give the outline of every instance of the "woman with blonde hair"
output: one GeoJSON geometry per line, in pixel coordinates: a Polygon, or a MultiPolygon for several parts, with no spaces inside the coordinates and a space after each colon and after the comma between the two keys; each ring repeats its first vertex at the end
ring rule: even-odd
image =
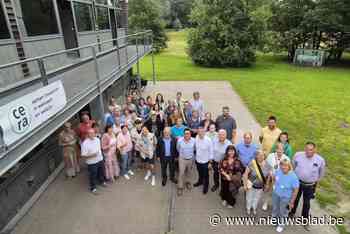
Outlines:
{"type": "MultiPolygon", "coordinates": [[[[280,163],[282,160],[286,160],[290,161],[288,157],[284,153],[284,147],[282,143],[280,142],[276,143],[275,152],[269,154],[266,159],[267,163],[271,166],[272,170],[273,173],[277,171],[279,169],[280,163]]],[[[271,192],[273,191],[265,191],[263,195],[263,203],[262,208],[265,212],[268,208],[269,204],[271,204],[271,192]]]]}
{"type": "Polygon", "coordinates": [[[257,207],[262,195],[264,191],[268,191],[271,184],[272,169],[270,165],[265,161],[263,151],[259,150],[255,154],[255,159],[252,160],[246,168],[243,177],[244,189],[246,192],[246,205],[247,213],[249,216],[252,208],[253,210],[253,214],[256,215],[257,207]]]}
{"type": "Polygon", "coordinates": [[[278,225],[276,229],[277,232],[282,232],[284,229],[284,219],[288,217],[289,211],[294,207],[294,203],[298,193],[299,187],[299,181],[297,176],[294,172],[291,162],[287,159],[283,159],[280,163],[279,169],[276,171],[272,177],[272,180],[274,184],[274,188],[272,194],[272,217],[278,218],[278,225]]]}

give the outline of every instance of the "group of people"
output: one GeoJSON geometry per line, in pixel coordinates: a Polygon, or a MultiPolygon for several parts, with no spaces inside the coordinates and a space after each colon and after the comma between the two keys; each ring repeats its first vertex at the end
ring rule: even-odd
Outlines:
{"type": "MultiPolygon", "coordinates": [[[[277,126],[277,119],[273,115],[268,118],[267,126],[262,129],[259,138],[259,144],[253,143],[253,133],[245,132],[241,141],[237,137],[237,122],[230,114],[230,109],[226,105],[222,109],[222,114],[213,120],[211,112],[205,112],[205,107],[199,92],[194,92],[192,100],[184,100],[181,92],[177,92],[175,100],[165,100],[162,94],[158,93],[154,100],[150,95],[145,99],[134,93],[126,97],[126,102],[122,105],[118,105],[113,97],[109,101],[108,111],[103,121],[104,131],[102,132],[98,123],[90,118],[89,113],[82,113],[81,122],[74,131],[70,123],[66,123],[59,137],[59,142],[63,149],[67,177],[74,177],[79,171],[79,159],[85,160],[88,168],[91,193],[97,193],[97,183],[107,187],[107,182],[114,183],[120,176],[128,180],[134,175],[135,168],[145,170],[145,181],[150,181],[152,186],[156,186],[156,161],[160,161],[162,186],[167,185],[168,175],[171,182],[177,185],[177,195],[182,196],[185,190],[190,191],[192,187],[201,187],[203,194],[207,194],[209,189],[209,176],[211,170],[213,175],[213,184],[210,190],[215,193],[220,187],[220,194],[222,205],[228,208],[233,208],[236,202],[236,196],[243,186],[246,203],[246,211],[248,215],[256,215],[260,200],[264,211],[272,204],[272,216],[282,219],[295,214],[301,196],[303,196],[302,217],[309,217],[310,200],[314,198],[317,185],[325,172],[325,160],[317,153],[315,143],[307,141],[304,151],[293,154],[287,132],[282,132],[277,126]],[[192,184],[192,173],[194,165],[198,173],[198,180],[192,184]]],[[[275,229],[279,232],[283,231],[284,226],[282,220],[275,229]]],[[[304,229],[309,230],[307,224],[304,229]]]]}

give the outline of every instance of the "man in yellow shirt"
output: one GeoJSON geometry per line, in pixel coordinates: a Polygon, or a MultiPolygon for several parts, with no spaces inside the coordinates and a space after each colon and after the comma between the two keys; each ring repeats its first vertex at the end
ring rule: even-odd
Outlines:
{"type": "Polygon", "coordinates": [[[273,145],[277,140],[282,131],[277,127],[277,120],[275,116],[270,116],[268,119],[268,124],[266,127],[262,128],[261,134],[259,138],[260,142],[262,145],[262,149],[266,158],[268,154],[269,154],[271,150],[273,145]]]}

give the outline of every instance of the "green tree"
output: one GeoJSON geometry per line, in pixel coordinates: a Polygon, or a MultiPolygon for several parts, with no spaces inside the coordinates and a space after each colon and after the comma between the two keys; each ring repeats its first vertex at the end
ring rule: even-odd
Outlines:
{"type": "Polygon", "coordinates": [[[342,56],[343,51],[350,46],[350,0],[319,0],[316,7],[314,11],[310,12],[309,16],[313,20],[309,24],[310,29],[313,29],[312,34],[312,43],[314,48],[316,49],[320,48],[328,50],[329,54],[328,59],[340,60],[342,56]]]}
{"type": "Polygon", "coordinates": [[[251,4],[254,0],[247,1],[241,0],[196,0],[193,7],[190,18],[192,23],[195,28],[191,29],[189,33],[188,40],[189,47],[188,52],[193,61],[197,64],[206,66],[229,67],[241,67],[251,65],[255,60],[255,49],[258,43],[259,36],[257,31],[254,19],[250,14],[250,7],[247,3],[251,4]]]}
{"type": "Polygon", "coordinates": [[[324,49],[329,52],[329,59],[340,59],[344,50],[350,46],[350,36],[348,32],[350,32],[350,0],[281,0],[279,1],[274,1],[271,8],[272,15],[269,20],[270,29],[274,31],[274,44],[281,50],[287,50],[289,59],[293,60],[296,48],[324,49]]]}
{"type": "Polygon", "coordinates": [[[271,29],[277,33],[275,38],[278,43],[275,45],[283,49],[288,51],[288,57],[291,62],[294,57],[296,49],[300,47],[304,47],[310,38],[310,30],[306,26],[305,22],[309,21],[308,20],[307,14],[312,11],[315,7],[316,3],[312,0],[282,0],[273,2],[271,9],[272,11],[272,15],[269,21],[271,29]]]}
{"type": "Polygon", "coordinates": [[[159,3],[153,0],[129,0],[129,29],[133,31],[152,30],[153,34],[153,45],[157,53],[158,52],[167,47],[166,40],[167,42],[167,37],[165,33],[165,27],[164,22],[161,18],[160,5],[159,3]]]}

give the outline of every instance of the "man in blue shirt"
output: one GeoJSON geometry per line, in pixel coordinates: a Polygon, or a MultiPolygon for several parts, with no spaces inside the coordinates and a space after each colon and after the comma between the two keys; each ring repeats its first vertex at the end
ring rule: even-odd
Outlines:
{"type": "Polygon", "coordinates": [[[183,137],[184,135],[184,131],[186,127],[183,124],[183,120],[180,118],[179,117],[176,121],[176,126],[175,124],[172,128],[171,126],[171,135],[172,137],[177,139],[183,137]]]}
{"type": "Polygon", "coordinates": [[[183,194],[183,190],[184,186],[184,184],[189,191],[192,187],[190,182],[191,176],[191,172],[194,164],[195,154],[195,139],[191,137],[191,130],[189,129],[185,129],[184,132],[184,137],[179,139],[177,142],[177,149],[179,157],[179,166],[178,185],[178,189],[177,193],[179,197],[183,194]]]}
{"type": "Polygon", "coordinates": [[[177,184],[177,180],[175,178],[175,159],[177,156],[177,151],[176,146],[177,142],[175,138],[171,137],[170,132],[170,127],[166,127],[163,132],[163,137],[158,138],[156,152],[157,150],[157,155],[160,159],[161,166],[162,180],[162,186],[165,186],[167,181],[167,170],[169,164],[170,179],[173,183],[177,184]]]}
{"type": "Polygon", "coordinates": [[[254,159],[256,151],[258,150],[258,146],[256,144],[252,143],[252,139],[253,137],[251,132],[245,132],[243,136],[243,142],[239,143],[236,147],[236,148],[238,152],[239,158],[242,163],[246,168],[252,160],[253,159],[254,159]]]}

